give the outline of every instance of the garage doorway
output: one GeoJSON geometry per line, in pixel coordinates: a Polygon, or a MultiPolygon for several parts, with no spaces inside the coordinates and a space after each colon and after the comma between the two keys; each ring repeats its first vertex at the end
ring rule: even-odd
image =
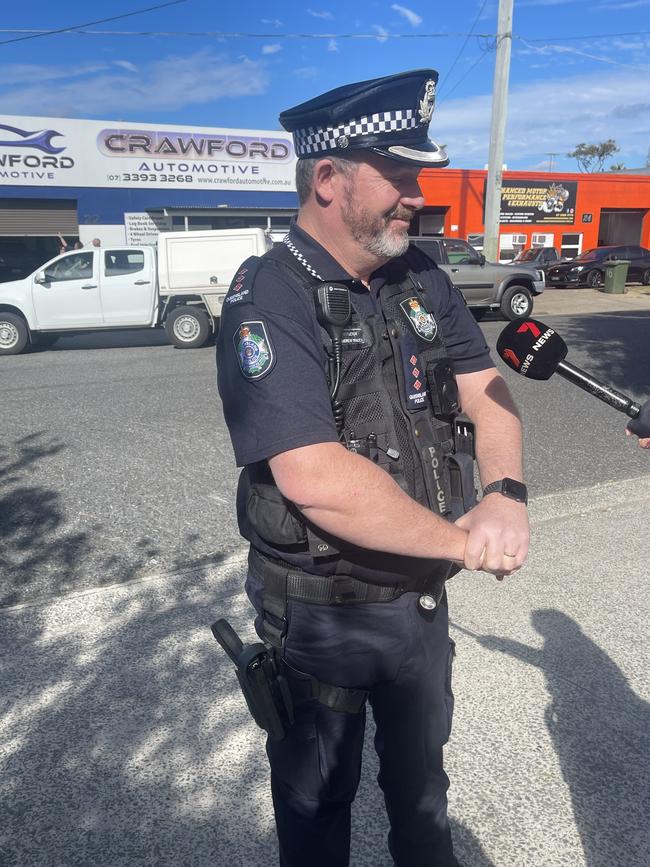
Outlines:
{"type": "Polygon", "coordinates": [[[426,207],[416,213],[412,219],[409,231],[409,235],[418,236],[443,236],[445,228],[445,219],[448,208],[440,207],[426,207]]]}
{"type": "Polygon", "coordinates": [[[636,245],[640,244],[643,220],[646,213],[646,210],[620,209],[601,209],[598,237],[598,246],[629,244],[636,245]]]}

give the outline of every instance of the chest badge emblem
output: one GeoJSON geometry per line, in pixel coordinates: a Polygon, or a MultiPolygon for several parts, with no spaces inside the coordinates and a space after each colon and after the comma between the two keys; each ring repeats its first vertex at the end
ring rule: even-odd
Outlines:
{"type": "Polygon", "coordinates": [[[233,339],[241,371],[246,378],[252,380],[259,379],[272,368],[274,360],[274,353],[264,323],[260,321],[247,321],[241,323],[235,332],[233,339]]]}
{"type": "Polygon", "coordinates": [[[425,340],[431,342],[435,339],[438,331],[438,327],[435,318],[423,308],[420,302],[417,298],[413,297],[401,302],[400,306],[408,318],[416,333],[425,340]]]}

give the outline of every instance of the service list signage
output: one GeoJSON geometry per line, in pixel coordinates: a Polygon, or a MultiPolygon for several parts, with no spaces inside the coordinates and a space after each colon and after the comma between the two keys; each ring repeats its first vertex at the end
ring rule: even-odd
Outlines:
{"type": "Polygon", "coordinates": [[[577,188],[577,182],[558,181],[552,182],[518,180],[520,181],[503,181],[502,186],[500,220],[500,224],[573,224],[575,219],[577,188]]]}
{"type": "Polygon", "coordinates": [[[104,187],[278,190],[290,191],[294,189],[295,158],[291,136],[284,132],[156,125],[73,119],[0,115],[0,185],[104,187]]]}

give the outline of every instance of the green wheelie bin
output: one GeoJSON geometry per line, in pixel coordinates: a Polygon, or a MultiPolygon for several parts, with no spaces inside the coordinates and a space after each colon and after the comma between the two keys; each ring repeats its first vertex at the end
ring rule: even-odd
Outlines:
{"type": "Polygon", "coordinates": [[[606,293],[618,294],[622,294],[627,291],[625,286],[629,264],[629,260],[617,260],[606,263],[604,282],[600,290],[606,293]]]}

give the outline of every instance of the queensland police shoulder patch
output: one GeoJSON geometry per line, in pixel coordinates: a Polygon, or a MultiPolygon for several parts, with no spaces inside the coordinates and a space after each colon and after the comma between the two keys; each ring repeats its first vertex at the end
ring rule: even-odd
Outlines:
{"type": "Polygon", "coordinates": [[[241,322],[233,336],[233,340],[240,368],[245,378],[251,380],[259,379],[270,371],[275,361],[275,355],[264,323],[258,320],[241,322]]]}
{"type": "Polygon", "coordinates": [[[412,297],[406,300],[401,302],[400,306],[408,318],[416,333],[425,340],[430,341],[435,340],[438,331],[438,327],[435,318],[423,308],[418,298],[412,297]]]}

